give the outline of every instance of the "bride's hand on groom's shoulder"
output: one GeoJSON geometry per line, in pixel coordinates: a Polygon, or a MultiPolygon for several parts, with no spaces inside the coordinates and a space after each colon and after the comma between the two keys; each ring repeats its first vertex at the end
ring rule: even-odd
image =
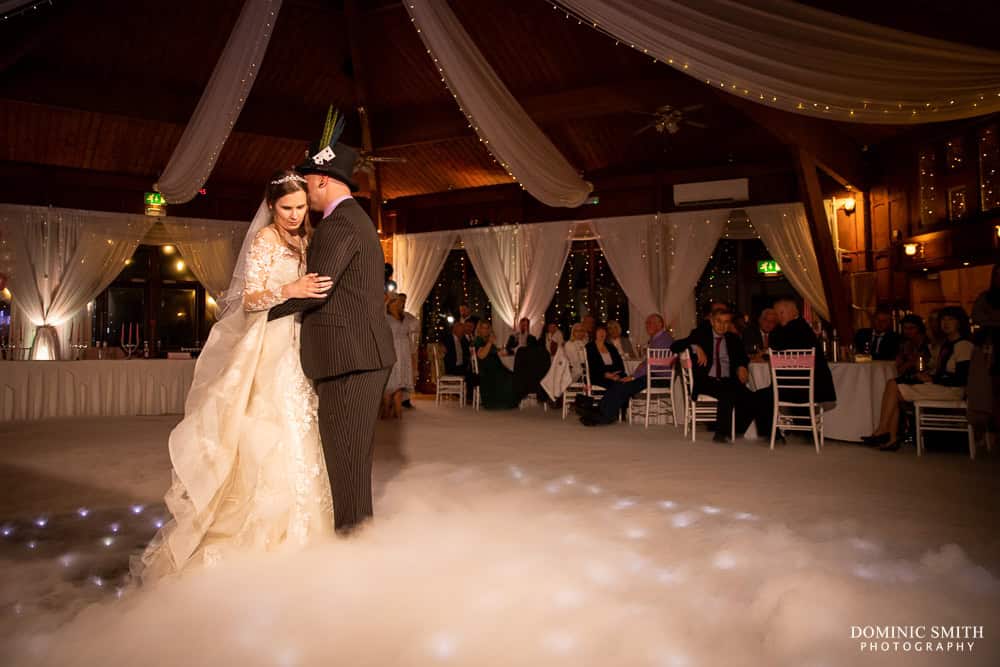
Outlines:
{"type": "Polygon", "coordinates": [[[324,298],[332,287],[332,280],[326,276],[321,276],[315,273],[309,273],[304,275],[297,280],[282,287],[283,296],[287,298],[324,298]]]}

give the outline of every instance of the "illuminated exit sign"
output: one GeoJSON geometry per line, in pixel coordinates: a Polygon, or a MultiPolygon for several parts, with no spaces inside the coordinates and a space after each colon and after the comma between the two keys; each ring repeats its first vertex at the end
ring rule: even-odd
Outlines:
{"type": "Polygon", "coordinates": [[[757,261],[757,269],[758,273],[769,276],[777,275],[781,273],[781,270],[779,265],[775,260],[757,261]]]}
{"type": "Polygon", "coordinates": [[[144,203],[148,206],[162,206],[166,204],[165,197],[161,193],[155,192],[146,192],[144,196],[144,203]]]}

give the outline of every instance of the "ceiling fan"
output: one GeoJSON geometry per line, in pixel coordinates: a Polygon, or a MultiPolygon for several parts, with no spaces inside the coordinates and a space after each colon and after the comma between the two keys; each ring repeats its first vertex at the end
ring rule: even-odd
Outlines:
{"type": "Polygon", "coordinates": [[[376,163],[407,163],[407,157],[400,157],[378,156],[364,151],[360,151],[358,161],[355,167],[355,171],[360,171],[373,176],[376,163]]]}
{"type": "Polygon", "coordinates": [[[635,111],[630,112],[653,117],[649,123],[634,133],[634,137],[652,129],[661,134],[667,133],[672,135],[677,133],[681,128],[681,123],[703,129],[708,127],[706,124],[689,119],[685,115],[703,109],[704,104],[696,104],[680,108],[675,108],[670,105],[662,105],[653,112],[635,111]]]}

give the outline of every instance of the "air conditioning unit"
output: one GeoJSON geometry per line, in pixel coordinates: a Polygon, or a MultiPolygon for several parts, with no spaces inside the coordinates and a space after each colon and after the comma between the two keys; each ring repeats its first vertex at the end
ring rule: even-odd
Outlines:
{"type": "Polygon", "coordinates": [[[681,207],[690,207],[744,202],[749,200],[749,182],[746,178],[678,184],[673,185],[673,197],[675,205],[681,207]]]}

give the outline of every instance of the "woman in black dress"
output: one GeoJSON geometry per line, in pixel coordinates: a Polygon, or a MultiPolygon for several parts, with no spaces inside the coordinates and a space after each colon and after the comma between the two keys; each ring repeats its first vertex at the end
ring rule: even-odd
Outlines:
{"type": "Polygon", "coordinates": [[[607,388],[618,381],[626,375],[622,358],[617,348],[608,341],[608,331],[606,326],[599,325],[595,328],[594,339],[586,345],[586,350],[591,384],[607,388]]]}

